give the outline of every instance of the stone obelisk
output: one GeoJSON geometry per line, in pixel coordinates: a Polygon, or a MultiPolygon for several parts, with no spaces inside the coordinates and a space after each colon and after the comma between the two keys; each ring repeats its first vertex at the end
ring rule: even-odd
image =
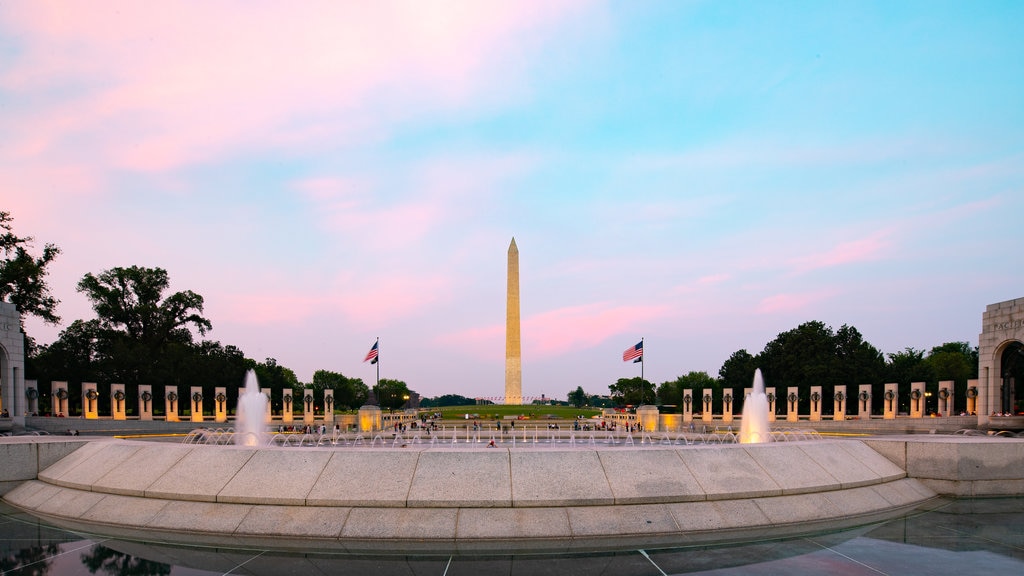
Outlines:
{"type": "Polygon", "coordinates": [[[520,314],[519,271],[519,252],[513,237],[508,251],[507,292],[506,325],[506,359],[505,382],[505,405],[522,405],[521,360],[520,314]]]}

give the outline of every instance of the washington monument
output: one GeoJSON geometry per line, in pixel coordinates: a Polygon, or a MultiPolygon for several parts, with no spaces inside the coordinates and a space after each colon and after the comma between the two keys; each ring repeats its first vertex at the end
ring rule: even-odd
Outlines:
{"type": "Polygon", "coordinates": [[[521,365],[519,270],[519,253],[513,236],[508,252],[506,327],[505,405],[522,405],[521,365]]]}

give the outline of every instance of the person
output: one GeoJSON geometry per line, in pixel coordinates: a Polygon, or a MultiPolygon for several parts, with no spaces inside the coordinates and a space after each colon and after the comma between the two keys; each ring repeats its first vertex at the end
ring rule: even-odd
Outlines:
{"type": "Polygon", "coordinates": [[[3,409],[1,413],[0,411],[0,417],[7,418],[9,417],[9,413],[7,409],[3,409]]]}
{"type": "Polygon", "coordinates": [[[496,447],[494,439],[491,439],[488,444],[487,447],[490,448],[494,448],[496,447]]]}

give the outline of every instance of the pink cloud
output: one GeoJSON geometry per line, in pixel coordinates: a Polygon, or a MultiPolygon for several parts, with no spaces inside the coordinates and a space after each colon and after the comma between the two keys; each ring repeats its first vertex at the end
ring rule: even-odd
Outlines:
{"type": "Polygon", "coordinates": [[[889,231],[880,231],[863,238],[838,244],[828,250],[792,260],[798,272],[805,272],[817,269],[876,260],[882,257],[890,244],[887,239],[889,235],[889,231]]]}
{"type": "Polygon", "coordinates": [[[783,293],[764,298],[755,308],[755,313],[762,314],[771,314],[775,313],[801,311],[816,303],[829,298],[836,294],[836,290],[822,290],[822,291],[803,293],[783,293]]]}
{"type": "Polygon", "coordinates": [[[520,53],[539,50],[576,11],[579,2],[513,3],[449,2],[416,3],[394,2],[307,2],[294,5],[236,3],[152,5],[133,2],[49,3],[41,1],[8,6],[1,28],[19,47],[0,75],[0,89],[31,102],[22,113],[6,118],[0,128],[19,139],[6,147],[30,156],[61,150],[71,154],[86,151],[102,162],[134,170],[159,171],[255,148],[307,146],[323,140],[304,140],[324,129],[348,142],[381,137],[381,129],[429,110],[481,105],[481,99],[507,98],[525,82],[520,53]]]}
{"type": "MultiPolygon", "coordinates": [[[[595,303],[556,309],[527,317],[522,320],[521,333],[524,357],[543,358],[589,349],[600,345],[615,337],[638,332],[645,323],[663,318],[673,313],[669,306],[612,305],[608,303],[595,303]]],[[[497,324],[465,330],[461,332],[440,336],[437,340],[443,344],[455,343],[470,348],[481,357],[495,359],[504,356],[505,324],[497,324]]]]}

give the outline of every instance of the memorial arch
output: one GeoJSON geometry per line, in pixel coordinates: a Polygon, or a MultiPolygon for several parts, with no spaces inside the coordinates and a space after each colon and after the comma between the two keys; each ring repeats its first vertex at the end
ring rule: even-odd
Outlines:
{"type": "Polygon", "coordinates": [[[0,414],[4,409],[14,418],[22,423],[26,409],[24,371],[24,341],[20,326],[20,316],[15,305],[0,301],[0,414]]]}
{"type": "Polygon", "coordinates": [[[1024,415],[1024,297],[988,305],[983,317],[983,327],[979,339],[979,373],[978,410],[979,424],[987,423],[991,416],[1005,414],[1024,415]]]}

